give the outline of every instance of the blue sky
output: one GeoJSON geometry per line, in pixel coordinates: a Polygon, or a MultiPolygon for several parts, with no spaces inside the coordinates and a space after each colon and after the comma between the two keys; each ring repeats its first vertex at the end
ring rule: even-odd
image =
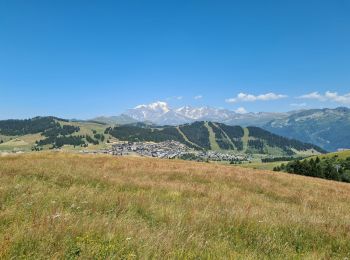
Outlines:
{"type": "Polygon", "coordinates": [[[28,1],[0,1],[0,118],[22,118],[40,115],[53,115],[68,118],[89,118],[99,115],[115,115],[139,104],[145,104],[160,100],[167,101],[173,108],[183,105],[223,107],[234,110],[242,106],[248,111],[284,111],[310,107],[325,107],[350,106],[350,2],[346,0],[313,1],[309,0],[262,1],[258,0],[232,1],[96,1],[28,1]]]}

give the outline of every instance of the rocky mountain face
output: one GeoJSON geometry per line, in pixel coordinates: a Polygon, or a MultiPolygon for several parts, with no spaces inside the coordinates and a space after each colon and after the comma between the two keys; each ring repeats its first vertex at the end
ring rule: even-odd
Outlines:
{"type": "Polygon", "coordinates": [[[304,142],[309,142],[317,145],[329,151],[334,151],[340,148],[350,148],[350,109],[345,107],[341,107],[334,109],[314,109],[301,111],[284,118],[272,120],[272,121],[263,126],[263,128],[276,134],[291,138],[295,138],[304,142]]]}

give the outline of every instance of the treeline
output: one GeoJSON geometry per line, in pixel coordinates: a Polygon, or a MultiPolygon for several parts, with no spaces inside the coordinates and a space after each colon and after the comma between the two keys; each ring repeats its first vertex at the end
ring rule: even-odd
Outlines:
{"type": "Polygon", "coordinates": [[[216,141],[220,148],[225,150],[229,150],[234,149],[233,145],[227,139],[225,135],[225,134],[222,129],[215,124],[211,122],[208,122],[208,125],[212,128],[214,133],[215,133],[216,141]]]}
{"type": "Polygon", "coordinates": [[[191,124],[186,124],[179,127],[181,131],[185,134],[188,140],[203,148],[208,150],[211,149],[209,137],[209,133],[208,129],[205,125],[204,122],[195,122],[191,124]]]}
{"type": "Polygon", "coordinates": [[[241,139],[244,135],[244,131],[242,127],[238,126],[230,126],[220,123],[216,123],[217,126],[224,132],[234,145],[238,151],[242,151],[243,149],[243,143],[241,139]]]}
{"type": "Polygon", "coordinates": [[[241,140],[232,140],[233,143],[238,151],[242,151],[243,149],[243,141],[241,140]]]}
{"type": "Polygon", "coordinates": [[[40,147],[47,145],[52,145],[51,149],[60,148],[65,145],[71,145],[75,147],[77,146],[86,147],[88,142],[92,144],[97,145],[99,144],[99,140],[104,141],[104,134],[99,134],[93,129],[94,138],[88,135],[72,135],[80,131],[80,127],[76,126],[68,125],[61,125],[57,122],[50,127],[41,134],[47,138],[36,142],[37,147],[32,150],[40,150],[40,147]]]}
{"type": "Polygon", "coordinates": [[[218,126],[227,134],[229,138],[233,139],[238,138],[242,138],[244,135],[244,131],[242,127],[238,126],[229,126],[221,123],[217,123],[218,126]]]}
{"type": "Polygon", "coordinates": [[[9,119],[11,120],[4,120],[0,121],[0,133],[4,135],[14,136],[16,135],[20,135],[33,134],[40,133],[55,126],[56,122],[54,117],[36,117],[31,119],[17,120],[9,119]]]}
{"type": "Polygon", "coordinates": [[[42,132],[42,136],[45,136],[46,138],[42,140],[38,141],[36,141],[36,146],[38,146],[32,149],[35,150],[40,150],[40,147],[51,144],[53,146],[50,148],[59,148],[65,145],[81,146],[85,145],[85,143],[83,139],[83,136],[73,136],[72,134],[80,131],[80,127],[78,127],[70,125],[65,125],[61,126],[59,122],[54,122],[50,127],[42,132]]]}
{"type": "Polygon", "coordinates": [[[36,142],[34,147],[31,150],[36,151],[42,150],[42,146],[49,145],[53,146],[49,148],[59,148],[64,145],[83,146],[87,146],[87,142],[96,145],[105,140],[105,136],[96,132],[97,131],[93,130],[93,137],[86,135],[73,135],[80,131],[80,127],[71,125],[62,125],[57,121],[66,122],[70,121],[54,117],[36,117],[31,119],[17,120],[6,120],[0,121],[0,133],[4,135],[15,136],[19,135],[34,134],[41,133],[45,138],[36,142]]]}
{"type": "Polygon", "coordinates": [[[264,142],[260,140],[251,139],[253,140],[248,140],[248,149],[251,150],[256,151],[258,153],[262,154],[266,153],[264,149],[265,147],[264,142]]]}
{"type": "Polygon", "coordinates": [[[213,131],[215,134],[216,141],[220,148],[224,150],[233,150],[234,148],[235,147],[231,144],[230,140],[227,140],[226,136],[223,130],[215,124],[211,122],[208,123],[208,124],[213,130],[213,131]]]}
{"type": "Polygon", "coordinates": [[[169,140],[180,141],[178,142],[186,143],[183,137],[175,127],[166,127],[158,129],[156,128],[143,127],[139,127],[134,125],[123,125],[113,128],[109,127],[105,130],[105,134],[109,134],[118,139],[124,141],[139,142],[150,141],[157,142],[161,142],[169,140]]]}
{"type": "Polygon", "coordinates": [[[300,157],[297,158],[288,156],[283,156],[281,157],[277,157],[267,158],[263,158],[261,159],[262,163],[276,162],[281,161],[285,161],[300,160],[304,158],[300,157]]]}
{"type": "Polygon", "coordinates": [[[278,166],[273,169],[275,171],[280,171],[307,176],[322,178],[326,179],[346,182],[350,182],[350,156],[346,159],[340,159],[336,156],[331,158],[324,158],[320,159],[318,156],[316,159],[294,160],[285,164],[278,166]]]}
{"type": "MultiPolygon", "coordinates": [[[[60,148],[65,145],[71,145],[75,147],[77,146],[86,147],[88,142],[89,143],[94,145],[98,145],[100,142],[89,135],[80,135],[72,136],[74,135],[61,136],[57,136],[51,135],[44,139],[39,141],[36,141],[36,145],[37,149],[33,148],[33,150],[37,150],[41,147],[45,145],[52,145],[51,149],[58,148],[60,148]]],[[[101,137],[99,138],[104,140],[104,137],[98,136],[101,137]]]]}
{"type": "Polygon", "coordinates": [[[100,134],[94,133],[94,138],[101,141],[102,143],[105,139],[105,136],[102,134],[100,134]]]}
{"type": "Polygon", "coordinates": [[[54,117],[36,117],[31,119],[17,120],[4,120],[0,121],[0,133],[4,135],[14,136],[18,135],[22,135],[42,133],[45,137],[62,135],[63,136],[71,134],[80,130],[80,128],[75,126],[67,125],[61,126],[57,121],[57,120],[61,121],[68,122],[67,120],[61,119],[54,117]]]}
{"type": "Polygon", "coordinates": [[[92,138],[91,136],[87,135],[85,137],[86,141],[94,145],[98,145],[99,143],[99,141],[92,138]]]}
{"type": "Polygon", "coordinates": [[[52,127],[46,130],[42,133],[43,136],[50,137],[61,136],[65,136],[73,134],[74,132],[78,132],[80,131],[80,127],[76,127],[71,125],[65,125],[61,126],[57,121],[52,127]]]}
{"type": "Polygon", "coordinates": [[[51,149],[52,148],[60,148],[64,145],[82,146],[86,144],[84,140],[82,139],[85,137],[81,136],[74,136],[70,135],[68,136],[50,136],[42,140],[36,142],[37,146],[52,145],[51,149]]]}

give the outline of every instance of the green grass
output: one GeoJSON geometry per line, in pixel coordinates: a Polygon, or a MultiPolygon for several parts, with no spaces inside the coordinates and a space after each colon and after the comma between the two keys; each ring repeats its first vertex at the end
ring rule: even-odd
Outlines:
{"type": "Polygon", "coordinates": [[[219,151],[222,150],[219,146],[217,142],[216,143],[216,138],[215,134],[213,130],[209,125],[208,122],[205,122],[205,127],[208,129],[209,137],[210,144],[211,150],[219,151]]]}
{"type": "Polygon", "coordinates": [[[261,170],[273,170],[274,167],[279,166],[283,163],[289,163],[284,161],[280,161],[278,162],[271,162],[265,163],[259,162],[245,163],[238,165],[238,166],[246,168],[256,169],[261,170]]]}
{"type": "Polygon", "coordinates": [[[234,143],[232,141],[229,137],[226,132],[221,129],[220,126],[215,123],[212,124],[222,131],[223,136],[225,141],[230,144],[238,150],[237,147],[235,147],[234,143]]]}
{"type": "Polygon", "coordinates": [[[9,152],[14,151],[30,151],[36,140],[40,140],[44,138],[39,134],[27,134],[29,135],[17,136],[2,136],[0,139],[5,141],[3,142],[5,143],[0,144],[0,151],[5,151],[9,152]]]}
{"type": "Polygon", "coordinates": [[[0,157],[0,259],[146,259],[150,258],[165,259],[341,259],[350,258],[350,185],[346,184],[300,176],[204,163],[169,160],[104,156],[81,155],[58,152],[46,152],[0,157]]]}
{"type": "Polygon", "coordinates": [[[103,134],[108,125],[98,124],[99,123],[83,122],[66,122],[60,121],[60,124],[63,125],[69,125],[76,126],[80,127],[80,131],[74,134],[77,135],[93,135],[92,131],[94,130],[98,133],[103,134]]]}
{"type": "Polygon", "coordinates": [[[244,132],[244,136],[242,137],[243,145],[243,152],[246,152],[248,148],[249,133],[249,129],[245,127],[244,129],[243,127],[244,132]]]}
{"type": "Polygon", "coordinates": [[[349,157],[350,157],[350,150],[346,150],[346,151],[335,152],[324,154],[326,155],[319,155],[320,158],[327,158],[336,156],[341,159],[345,159],[349,157]]]}
{"type": "Polygon", "coordinates": [[[190,141],[185,134],[181,131],[180,127],[177,126],[176,128],[177,130],[181,135],[184,139],[184,140],[190,144],[195,147],[200,148],[198,145],[190,141]]]}
{"type": "MultiPolygon", "coordinates": [[[[238,166],[240,166],[245,168],[249,168],[263,170],[273,170],[274,167],[279,166],[283,163],[285,164],[289,162],[287,161],[283,161],[275,162],[263,163],[258,161],[254,161],[251,163],[245,163],[238,166]]],[[[340,151],[342,152],[337,152],[329,153],[322,155],[317,155],[318,157],[323,158],[330,158],[336,156],[341,159],[345,159],[349,157],[350,157],[350,151],[340,151]]],[[[310,155],[313,153],[310,151],[305,151],[307,152],[299,154],[297,155],[307,156],[305,155],[310,155]]],[[[314,157],[309,157],[306,159],[316,158],[316,156],[312,156],[314,157]]],[[[256,160],[261,160],[257,158],[256,158],[256,160]]]]}

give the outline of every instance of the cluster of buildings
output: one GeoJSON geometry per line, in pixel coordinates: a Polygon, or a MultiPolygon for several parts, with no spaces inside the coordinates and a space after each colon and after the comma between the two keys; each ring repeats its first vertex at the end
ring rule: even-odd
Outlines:
{"type": "Polygon", "coordinates": [[[166,141],[157,143],[149,142],[120,142],[113,144],[110,153],[114,155],[120,155],[120,156],[124,155],[137,154],[142,156],[151,157],[164,158],[171,159],[179,157],[184,154],[188,153],[191,150],[187,146],[179,142],[173,141],[166,141]]]}
{"type": "Polygon", "coordinates": [[[179,142],[175,141],[166,141],[157,143],[149,142],[122,142],[114,143],[111,149],[104,152],[106,153],[119,156],[136,154],[141,156],[172,159],[177,158],[187,158],[196,160],[207,161],[245,161],[250,159],[245,155],[238,155],[213,151],[198,151],[194,150],[179,142]]]}
{"type": "Polygon", "coordinates": [[[214,151],[206,151],[204,152],[198,152],[197,156],[200,158],[203,158],[204,160],[213,161],[247,161],[252,160],[245,155],[241,155],[231,154],[214,151]]]}

